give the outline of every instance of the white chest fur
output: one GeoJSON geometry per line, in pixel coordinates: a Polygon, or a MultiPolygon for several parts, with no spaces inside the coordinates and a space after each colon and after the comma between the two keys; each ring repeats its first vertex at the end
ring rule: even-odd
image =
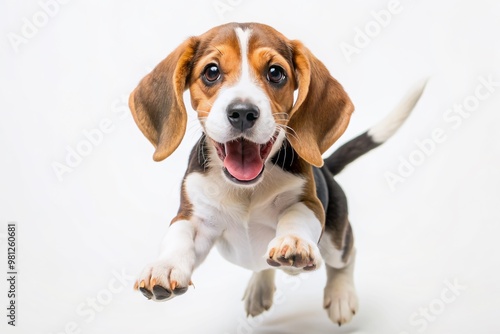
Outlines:
{"type": "Polygon", "coordinates": [[[192,173],[185,180],[185,187],[189,200],[193,205],[194,223],[205,225],[199,231],[209,230],[218,235],[216,244],[221,255],[229,261],[242,267],[255,271],[259,271],[269,267],[266,261],[265,252],[270,241],[275,237],[277,224],[283,211],[298,201],[303,189],[305,181],[296,175],[284,171],[278,166],[266,166],[262,182],[252,188],[244,188],[233,185],[227,180],[220,170],[213,170],[206,174],[192,173]]]}

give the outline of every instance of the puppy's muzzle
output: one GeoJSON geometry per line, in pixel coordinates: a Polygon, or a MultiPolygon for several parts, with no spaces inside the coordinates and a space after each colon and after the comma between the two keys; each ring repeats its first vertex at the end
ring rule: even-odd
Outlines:
{"type": "Polygon", "coordinates": [[[258,107],[253,104],[245,102],[238,102],[240,101],[229,104],[227,108],[227,116],[230,123],[235,129],[242,131],[242,132],[251,128],[255,125],[260,113],[258,107]]]}

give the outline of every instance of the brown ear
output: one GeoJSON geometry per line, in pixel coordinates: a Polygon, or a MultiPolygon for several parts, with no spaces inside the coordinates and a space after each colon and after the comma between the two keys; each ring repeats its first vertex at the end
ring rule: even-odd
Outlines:
{"type": "Polygon", "coordinates": [[[187,116],[183,99],[183,93],[187,87],[186,83],[190,70],[190,64],[195,53],[198,42],[196,38],[192,37],[184,42],[161,62],[145,77],[141,81],[134,91],[130,94],[129,105],[134,119],[139,128],[156,149],[152,159],[156,161],[161,161],[173,153],[182,140],[186,130],[187,116]]]}
{"type": "Polygon", "coordinates": [[[293,148],[304,160],[313,165],[319,167],[323,165],[322,155],[344,132],[349,122],[354,107],[343,87],[331,76],[324,64],[320,61],[301,43],[297,41],[291,41],[294,54],[294,63],[296,74],[298,90],[297,100],[292,110],[288,125],[291,131],[287,137],[293,148]]]}

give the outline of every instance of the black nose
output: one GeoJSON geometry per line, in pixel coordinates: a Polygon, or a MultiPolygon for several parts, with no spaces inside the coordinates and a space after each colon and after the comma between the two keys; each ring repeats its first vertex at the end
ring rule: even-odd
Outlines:
{"type": "Polygon", "coordinates": [[[253,127],[259,116],[259,109],[254,105],[250,103],[239,102],[235,102],[230,104],[227,109],[227,116],[232,126],[242,131],[253,127]]]}

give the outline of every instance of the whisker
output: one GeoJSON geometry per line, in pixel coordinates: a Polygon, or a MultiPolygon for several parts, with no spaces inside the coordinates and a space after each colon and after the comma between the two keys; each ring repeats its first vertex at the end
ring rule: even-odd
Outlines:
{"type": "MultiPolygon", "coordinates": [[[[293,129],[287,126],[283,125],[278,125],[276,126],[282,129],[283,129],[287,128],[293,131],[293,133],[285,133],[285,137],[289,135],[294,137],[295,138],[300,142],[300,140],[293,129]]],[[[284,144],[284,149],[283,147],[284,153],[284,159],[281,167],[284,169],[285,168],[287,149],[290,144],[288,140],[285,140],[283,146],[284,144]]],[[[295,151],[292,146],[291,148],[292,156],[290,162],[290,166],[292,166],[293,162],[295,159],[295,151]]]]}
{"type": "Polygon", "coordinates": [[[284,143],[284,157],[283,162],[281,168],[284,169],[285,167],[287,153],[287,149],[288,141],[285,140],[284,143]]]}
{"type": "Polygon", "coordinates": [[[198,156],[198,162],[200,166],[204,166],[208,163],[208,159],[205,155],[205,151],[204,146],[206,142],[205,140],[206,136],[204,133],[203,133],[201,137],[198,139],[197,144],[197,145],[201,146],[199,147],[198,156]]]}
{"type": "Polygon", "coordinates": [[[300,142],[300,139],[298,135],[294,129],[286,125],[278,124],[277,126],[284,130],[285,130],[285,135],[287,136],[289,135],[293,137],[299,142],[300,142]],[[286,131],[287,129],[291,131],[292,132],[288,132],[286,131]]]}
{"type": "Polygon", "coordinates": [[[278,150],[278,154],[276,158],[276,160],[273,164],[272,162],[272,168],[271,166],[270,172],[272,172],[272,171],[275,167],[278,161],[279,161],[280,153],[281,155],[281,150],[282,149],[278,150]]]}
{"type": "Polygon", "coordinates": [[[203,166],[202,161],[200,158],[200,154],[202,155],[201,158],[203,158],[203,144],[201,140],[203,139],[203,135],[202,135],[196,144],[197,146],[199,145],[202,147],[198,147],[198,164],[201,166],[203,166]]]}
{"type": "MultiPolygon", "coordinates": [[[[271,172],[275,167],[276,165],[279,160],[279,158],[281,153],[281,149],[282,148],[278,149],[278,154],[275,160],[272,164],[272,166],[270,170],[271,172]]],[[[275,133],[279,132],[279,126],[276,126],[275,131],[275,133]]],[[[273,144],[274,146],[274,142],[275,142],[274,140],[273,144]]]]}
{"type": "Polygon", "coordinates": [[[192,135],[197,134],[195,133],[199,131],[203,132],[203,130],[201,126],[198,122],[192,122],[194,123],[190,124],[186,131],[186,132],[188,135],[192,135]]]}
{"type": "Polygon", "coordinates": [[[292,150],[292,158],[290,164],[291,167],[292,163],[295,159],[295,151],[292,147],[291,152],[292,150]]]}
{"type": "Polygon", "coordinates": [[[209,157],[205,155],[206,136],[204,134],[203,137],[202,149],[203,165],[205,170],[205,165],[206,167],[209,163],[209,157]]]}

